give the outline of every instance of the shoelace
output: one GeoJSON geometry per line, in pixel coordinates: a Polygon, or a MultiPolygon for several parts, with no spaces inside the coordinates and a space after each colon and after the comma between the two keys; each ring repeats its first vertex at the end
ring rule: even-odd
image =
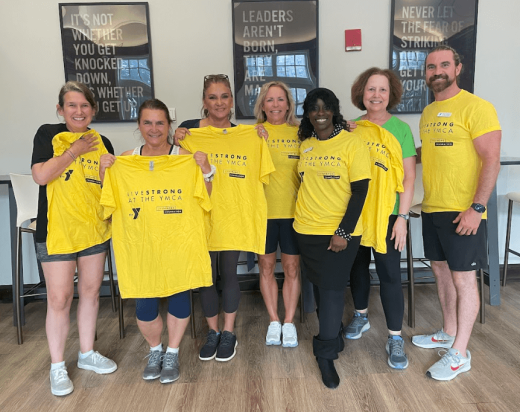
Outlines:
{"type": "Polygon", "coordinates": [[[163,368],[173,368],[175,359],[178,355],[175,353],[168,353],[168,352],[164,355],[163,360],[163,368]]]}
{"type": "Polygon", "coordinates": [[[230,332],[229,334],[223,334],[221,338],[221,342],[220,343],[222,346],[231,345],[231,343],[233,336],[230,332]]]}
{"type": "Polygon", "coordinates": [[[67,369],[61,368],[54,371],[53,372],[53,377],[55,382],[58,383],[59,383],[68,379],[68,374],[66,370],[67,369]]]}
{"type": "Polygon", "coordinates": [[[149,358],[148,363],[148,365],[154,365],[158,364],[161,360],[162,356],[162,352],[160,351],[150,351],[148,355],[146,355],[144,359],[149,358]]]}
{"type": "Polygon", "coordinates": [[[449,336],[443,330],[439,330],[435,332],[433,336],[434,338],[435,339],[439,341],[448,340],[449,336]]]}
{"type": "Polygon", "coordinates": [[[292,338],[295,336],[295,332],[296,330],[294,326],[295,325],[293,325],[282,328],[282,330],[284,332],[284,336],[287,338],[292,338]]]}
{"type": "Polygon", "coordinates": [[[399,340],[390,339],[390,343],[389,344],[390,348],[390,352],[395,354],[396,355],[400,356],[404,354],[404,349],[403,351],[404,344],[404,340],[401,339],[399,340]]]}
{"type": "Polygon", "coordinates": [[[282,329],[282,328],[281,324],[277,323],[278,324],[270,324],[268,328],[268,332],[269,334],[274,333],[279,334],[282,329]]]}
{"type": "Polygon", "coordinates": [[[352,325],[356,327],[361,325],[364,323],[365,323],[366,318],[361,315],[362,314],[356,313],[353,319],[352,324],[352,325]]]}
{"type": "Polygon", "coordinates": [[[98,352],[97,351],[93,353],[92,358],[92,363],[103,363],[108,361],[108,358],[105,357],[98,352]]]}
{"type": "Polygon", "coordinates": [[[215,334],[211,333],[212,334],[208,334],[206,341],[206,345],[216,346],[220,335],[215,334]]]}
{"type": "Polygon", "coordinates": [[[442,349],[438,351],[438,355],[441,356],[440,362],[444,365],[448,365],[449,364],[454,363],[458,365],[461,363],[461,357],[457,355],[451,353],[447,350],[446,349],[442,349]]]}

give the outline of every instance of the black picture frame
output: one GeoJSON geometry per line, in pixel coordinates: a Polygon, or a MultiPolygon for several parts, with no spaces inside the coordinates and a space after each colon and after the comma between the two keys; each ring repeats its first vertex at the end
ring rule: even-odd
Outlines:
{"type": "Polygon", "coordinates": [[[319,4],[317,0],[232,0],[234,81],[235,93],[235,118],[240,119],[255,119],[253,111],[257,95],[262,84],[271,81],[282,81],[288,85],[295,99],[297,115],[301,116],[303,100],[309,91],[317,87],[319,83],[318,16],[319,4]]]}
{"type": "Polygon", "coordinates": [[[389,67],[396,74],[403,85],[403,92],[400,104],[390,112],[399,114],[414,113],[421,113],[424,108],[434,100],[432,92],[427,88],[424,72],[424,65],[427,54],[440,44],[446,44],[454,48],[460,55],[463,68],[459,81],[459,87],[473,93],[475,66],[477,26],[478,0],[451,0],[447,2],[443,0],[392,0],[389,57],[389,67]]]}
{"type": "Polygon", "coordinates": [[[149,7],[147,2],[124,3],[108,2],[99,3],[59,3],[59,9],[65,76],[65,81],[74,80],[84,83],[92,90],[98,103],[98,111],[93,122],[135,122],[137,118],[137,111],[142,102],[155,96],[154,91],[152,54],[150,28],[149,7]]]}

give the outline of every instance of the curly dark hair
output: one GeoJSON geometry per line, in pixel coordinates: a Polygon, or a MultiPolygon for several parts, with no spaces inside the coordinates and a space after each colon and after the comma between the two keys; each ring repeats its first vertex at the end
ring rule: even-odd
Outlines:
{"type": "Polygon", "coordinates": [[[310,91],[307,95],[303,104],[303,108],[304,110],[303,115],[298,132],[298,136],[301,141],[311,137],[314,130],[309,118],[309,108],[315,105],[318,99],[321,99],[326,105],[330,107],[333,114],[333,122],[334,126],[338,125],[342,125],[343,129],[350,131],[347,123],[340,111],[340,104],[339,100],[333,92],[326,88],[317,88],[310,91]]]}
{"type": "Polygon", "coordinates": [[[381,69],[377,67],[373,67],[368,69],[359,75],[353,84],[351,90],[351,101],[359,110],[366,110],[363,100],[366,85],[370,77],[377,75],[385,76],[388,80],[389,84],[389,100],[387,110],[390,110],[399,104],[403,90],[402,85],[395,73],[388,69],[381,69]]]}

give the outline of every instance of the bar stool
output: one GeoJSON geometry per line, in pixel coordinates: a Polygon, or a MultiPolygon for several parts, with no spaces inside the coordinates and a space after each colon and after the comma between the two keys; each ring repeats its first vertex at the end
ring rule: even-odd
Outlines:
{"type": "Polygon", "coordinates": [[[504,260],[504,265],[502,286],[505,287],[508,267],[508,261],[509,253],[513,254],[520,257],[520,253],[514,250],[510,249],[510,240],[512,220],[513,205],[514,201],[520,203],[520,192],[511,192],[506,194],[506,198],[509,200],[508,205],[508,214],[507,225],[506,238],[504,260]]]}

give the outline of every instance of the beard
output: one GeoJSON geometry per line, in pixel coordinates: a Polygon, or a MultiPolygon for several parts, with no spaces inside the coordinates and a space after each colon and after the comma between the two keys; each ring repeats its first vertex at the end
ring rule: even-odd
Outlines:
{"type": "Polygon", "coordinates": [[[433,91],[435,93],[439,93],[443,91],[452,85],[454,81],[454,79],[450,79],[447,75],[434,75],[429,78],[426,83],[429,89],[433,91]],[[442,79],[445,81],[441,82],[436,82],[437,79],[442,79]]]}

